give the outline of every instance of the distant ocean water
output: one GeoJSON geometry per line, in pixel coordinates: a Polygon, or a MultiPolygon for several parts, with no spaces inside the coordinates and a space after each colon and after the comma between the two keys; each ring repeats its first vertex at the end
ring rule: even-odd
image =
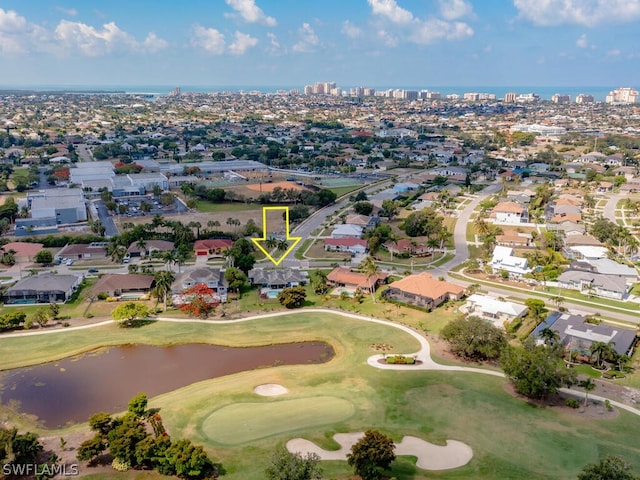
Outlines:
{"type": "MultiPolygon", "coordinates": [[[[80,92],[85,91],[113,91],[161,96],[172,92],[175,87],[179,86],[182,92],[206,93],[228,91],[259,91],[265,93],[274,93],[279,90],[303,90],[303,85],[257,86],[253,85],[221,85],[217,86],[189,85],[0,85],[0,90],[68,91],[80,92]]],[[[570,95],[573,101],[578,94],[593,95],[596,101],[604,101],[607,94],[613,89],[630,85],[606,86],[468,86],[405,86],[399,85],[389,86],[361,85],[374,88],[378,91],[390,89],[425,90],[440,92],[443,96],[451,94],[457,94],[461,96],[467,92],[489,93],[494,94],[500,99],[508,92],[523,93],[534,93],[549,101],[554,94],[561,94],[570,95]]],[[[339,86],[347,91],[354,86],[339,86]]]]}

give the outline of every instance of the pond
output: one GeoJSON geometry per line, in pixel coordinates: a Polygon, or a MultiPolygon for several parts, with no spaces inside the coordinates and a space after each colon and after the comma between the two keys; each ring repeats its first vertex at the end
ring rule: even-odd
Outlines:
{"type": "Polygon", "coordinates": [[[102,349],[83,355],[41,365],[10,370],[0,373],[0,401],[22,413],[35,416],[42,425],[53,428],[86,421],[94,413],[101,411],[114,413],[126,410],[129,399],[143,391],[150,397],[169,392],[199,381],[255,369],[278,365],[317,364],[329,361],[334,355],[333,347],[324,342],[301,342],[266,346],[238,348],[204,344],[187,344],[162,347],[144,345],[127,345],[102,349]]]}

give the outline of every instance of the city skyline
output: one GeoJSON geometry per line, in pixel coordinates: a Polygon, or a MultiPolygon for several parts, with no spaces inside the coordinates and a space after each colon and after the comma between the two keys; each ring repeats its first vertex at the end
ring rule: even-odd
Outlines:
{"type": "Polygon", "coordinates": [[[344,85],[543,86],[570,86],[635,85],[640,37],[636,34],[640,21],[640,0],[550,0],[543,2],[531,0],[488,2],[461,0],[360,0],[341,3],[329,0],[310,10],[307,2],[293,1],[242,0],[190,1],[185,9],[175,3],[142,1],[126,3],[120,0],[89,5],[79,1],[41,1],[36,4],[15,0],[6,0],[0,8],[0,59],[3,64],[0,85],[249,85],[306,85],[324,79],[344,85]]]}

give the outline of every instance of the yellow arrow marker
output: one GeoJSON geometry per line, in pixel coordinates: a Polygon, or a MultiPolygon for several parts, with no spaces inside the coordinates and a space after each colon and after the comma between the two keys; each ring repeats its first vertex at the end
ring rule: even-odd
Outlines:
{"type": "Polygon", "coordinates": [[[276,206],[274,207],[263,207],[263,236],[260,238],[253,238],[251,239],[254,243],[266,256],[276,266],[280,264],[292,251],[300,241],[302,237],[290,237],[289,206],[276,206]],[[267,239],[267,234],[268,230],[267,225],[267,211],[285,211],[286,242],[292,241],[292,242],[284,253],[277,259],[273,258],[268,249],[263,244],[267,239]]]}

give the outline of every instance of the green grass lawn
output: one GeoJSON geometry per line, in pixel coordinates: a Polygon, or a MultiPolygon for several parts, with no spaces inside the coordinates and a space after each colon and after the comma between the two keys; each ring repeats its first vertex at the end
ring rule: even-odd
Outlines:
{"type": "MultiPolygon", "coordinates": [[[[640,418],[622,411],[616,419],[600,420],[531,405],[504,392],[502,379],[473,373],[390,371],[377,370],[366,365],[366,358],[375,352],[373,344],[383,342],[392,346],[392,352],[412,353],[418,346],[413,338],[394,328],[339,317],[302,311],[297,315],[278,317],[237,324],[179,324],[159,322],[135,329],[121,329],[113,325],[88,330],[36,337],[0,340],[0,349],[13,365],[40,362],[47,358],[58,358],[102,345],[122,343],[161,343],[208,342],[239,346],[306,340],[330,341],[336,352],[335,358],[326,364],[270,367],[200,382],[152,399],[149,406],[159,408],[168,429],[175,438],[188,437],[205,447],[212,457],[226,467],[228,480],[262,480],[264,468],[274,448],[295,437],[304,437],[327,449],[338,448],[331,438],[335,433],[377,428],[397,441],[407,434],[440,444],[447,439],[459,440],[471,446],[475,455],[468,465],[450,471],[426,472],[415,467],[414,460],[405,456],[395,462],[392,473],[399,480],[422,479],[573,479],[584,465],[606,454],[621,454],[637,471],[640,467],[640,447],[636,441],[640,418]],[[278,383],[289,389],[289,394],[278,397],[260,397],[253,393],[254,386],[265,383],[278,383]],[[316,419],[309,411],[316,407],[316,419]]],[[[322,462],[325,478],[345,479],[353,473],[345,461],[322,462]]],[[[157,476],[129,472],[124,474],[99,475],[94,478],[161,478],[157,476]]],[[[46,433],[64,436],[65,429],[46,433]]]]}
{"type": "Polygon", "coordinates": [[[251,211],[262,210],[263,206],[259,204],[233,203],[214,203],[204,200],[196,200],[196,209],[201,212],[209,213],[228,212],[251,211]]]}
{"type": "Polygon", "coordinates": [[[336,194],[338,198],[342,196],[350,193],[363,187],[363,185],[359,184],[355,185],[345,186],[342,186],[327,188],[336,194]]]}

